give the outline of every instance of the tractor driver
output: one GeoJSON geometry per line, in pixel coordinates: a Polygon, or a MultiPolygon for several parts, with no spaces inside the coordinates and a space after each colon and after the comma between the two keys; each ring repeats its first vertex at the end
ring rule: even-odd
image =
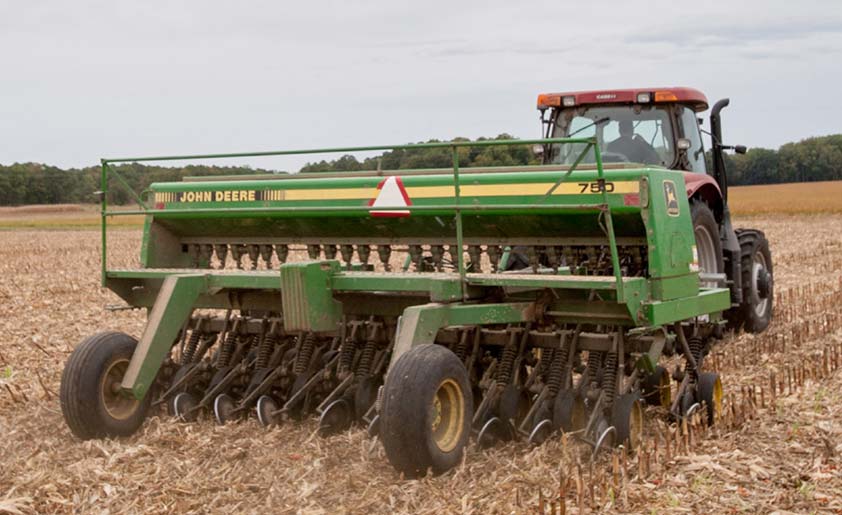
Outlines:
{"type": "Polygon", "coordinates": [[[641,136],[634,133],[633,121],[629,120],[621,120],[619,123],[619,129],[620,137],[609,143],[606,149],[609,152],[624,155],[629,162],[633,162],[645,164],[660,164],[660,157],[651,145],[644,140],[641,136]]]}

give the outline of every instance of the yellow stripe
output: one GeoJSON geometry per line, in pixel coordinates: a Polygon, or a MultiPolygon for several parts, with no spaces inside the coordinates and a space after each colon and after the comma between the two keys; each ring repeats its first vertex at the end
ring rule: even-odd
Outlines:
{"type": "Polygon", "coordinates": [[[285,199],[290,201],[311,200],[330,200],[353,199],[370,199],[375,198],[378,192],[377,188],[339,188],[335,189],[317,189],[285,190],[285,199]]]}
{"type": "MultiPolygon", "coordinates": [[[[286,190],[265,190],[264,199],[272,201],[359,200],[371,200],[379,194],[376,188],[367,187],[365,188],[304,189],[286,190]]],[[[482,185],[468,184],[461,186],[461,195],[465,197],[518,196],[544,196],[556,183],[546,182],[544,183],[527,183],[482,185]]],[[[405,188],[410,199],[440,198],[454,198],[454,186],[418,186],[405,188]]],[[[553,195],[588,195],[599,194],[596,181],[567,182],[560,185],[553,191],[553,195]]],[[[640,184],[636,181],[608,181],[609,189],[613,183],[613,189],[609,193],[617,194],[638,193],[640,184]]],[[[159,192],[155,194],[155,202],[175,202],[177,194],[168,192],[159,192]]]]}
{"type": "MultiPolygon", "coordinates": [[[[498,196],[532,196],[543,195],[552,188],[555,182],[539,183],[502,184],[486,185],[465,185],[461,187],[461,195],[475,197],[498,196]]],[[[300,190],[286,190],[285,200],[330,200],[353,199],[374,199],[379,191],[375,188],[336,188],[338,189],[300,190]]],[[[450,186],[421,186],[406,188],[409,198],[448,198],[454,196],[454,188],[450,186]]],[[[598,194],[598,190],[594,192],[596,181],[576,183],[562,183],[553,191],[553,195],[598,194]]],[[[635,181],[613,181],[614,189],[610,193],[620,194],[635,193],[639,192],[639,183],[635,181]]]]}
{"type": "MultiPolygon", "coordinates": [[[[480,197],[489,196],[534,196],[546,194],[555,183],[523,183],[520,184],[468,185],[462,186],[460,191],[462,196],[480,197]]],[[[407,193],[410,198],[431,198],[454,197],[454,189],[450,186],[437,186],[435,187],[407,187],[407,193]]],[[[564,183],[560,185],[553,191],[553,195],[596,194],[600,192],[592,190],[591,184],[597,184],[593,182],[571,183],[564,183]]],[[[636,181],[619,181],[613,182],[614,188],[610,193],[624,194],[629,193],[638,193],[640,184],[636,181]]]]}

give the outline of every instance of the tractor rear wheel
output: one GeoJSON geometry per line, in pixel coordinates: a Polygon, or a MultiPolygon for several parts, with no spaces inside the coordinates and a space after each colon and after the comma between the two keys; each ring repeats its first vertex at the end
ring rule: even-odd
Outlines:
{"type": "Polygon", "coordinates": [[[121,391],[121,384],[138,341],[127,334],[116,332],[103,332],[87,338],[72,352],[63,371],[60,389],[60,402],[63,415],[73,434],[82,439],[128,436],[134,433],[144,422],[152,396],[148,394],[141,400],[134,399],[121,391]]]}
{"type": "Polygon", "coordinates": [[[445,347],[433,344],[424,344],[412,348],[399,358],[388,373],[383,392],[383,403],[380,416],[381,424],[380,436],[388,459],[397,470],[408,477],[421,477],[431,468],[436,475],[458,465],[469,437],[473,411],[470,384],[465,366],[454,353],[445,347]]]}
{"type": "Polygon", "coordinates": [[[739,306],[729,311],[726,315],[732,328],[736,330],[743,328],[746,332],[757,333],[764,331],[771,321],[773,305],[773,271],[771,255],[768,242],[763,232],[756,230],[737,229],[737,236],[741,250],[742,301],[739,306]]]}
{"type": "MultiPolygon", "coordinates": [[[[703,201],[693,200],[690,204],[690,209],[696,245],[697,259],[700,273],[718,274],[724,270],[723,256],[719,234],[718,224],[710,208],[703,201]]],[[[718,284],[714,281],[702,281],[699,286],[708,287],[714,287],[718,284]]]]}

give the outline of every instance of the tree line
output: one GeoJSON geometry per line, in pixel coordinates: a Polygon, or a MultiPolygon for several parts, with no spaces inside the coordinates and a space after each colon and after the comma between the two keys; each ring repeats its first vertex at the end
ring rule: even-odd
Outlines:
{"type": "MultiPolygon", "coordinates": [[[[730,185],[742,185],[796,182],[842,180],[842,134],[811,138],[783,145],[778,150],[753,148],[743,155],[730,155],[726,157],[730,185]]],[[[37,163],[16,163],[8,166],[0,165],[0,206],[35,204],[89,203],[98,201],[96,193],[100,188],[100,166],[77,169],[64,169],[37,163]]],[[[446,168],[452,165],[451,149],[447,148],[396,149],[360,160],[349,154],[334,160],[308,163],[301,168],[300,172],[415,169],[424,168],[446,168]]],[[[191,165],[182,167],[171,167],[133,163],[112,166],[134,191],[140,192],[148,188],[151,183],[177,181],[187,176],[207,176],[282,173],[248,167],[191,165]]],[[[539,164],[540,158],[526,145],[508,146],[462,147],[458,150],[460,166],[509,166],[539,164]]],[[[109,184],[109,202],[116,204],[128,204],[134,201],[131,194],[113,178],[109,184]]],[[[501,134],[492,139],[514,139],[511,135],[501,134]]],[[[463,137],[454,141],[469,141],[463,137]]],[[[427,143],[436,143],[440,140],[431,140],[427,143]]],[[[476,141],[484,141],[489,138],[480,138],[476,141]]]]}
{"type": "Polygon", "coordinates": [[[749,149],[747,153],[742,155],[729,155],[726,159],[726,167],[730,185],[745,185],[842,180],[842,134],[826,136],[809,138],[796,142],[784,144],[777,150],[758,148],[749,149]]]}

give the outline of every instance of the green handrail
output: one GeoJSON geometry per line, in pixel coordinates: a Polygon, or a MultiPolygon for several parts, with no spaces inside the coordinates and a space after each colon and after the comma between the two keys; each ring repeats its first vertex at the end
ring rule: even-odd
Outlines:
{"type": "MultiPolygon", "coordinates": [[[[579,210],[598,209],[605,218],[606,227],[615,279],[618,303],[624,299],[622,277],[610,206],[608,202],[602,159],[596,138],[546,138],[544,139],[513,140],[459,141],[395,145],[383,145],[359,147],[338,147],[315,149],[209,154],[108,158],[101,159],[102,169],[101,184],[102,284],[105,285],[107,274],[107,217],[155,213],[160,210],[147,208],[139,201],[140,210],[111,211],[107,210],[108,174],[112,163],[257,157],[388,150],[401,150],[443,148],[451,148],[454,182],[454,204],[445,206],[412,206],[393,208],[378,208],[383,210],[422,211],[443,210],[454,211],[456,226],[456,246],[461,250],[463,246],[462,212],[496,209],[539,209],[579,210]],[[548,195],[569,177],[587,153],[593,149],[602,199],[602,204],[586,204],[559,206],[533,204],[519,204],[488,206],[461,206],[461,186],[460,182],[458,149],[462,147],[476,147],[545,144],[581,144],[586,146],[566,173],[553,186],[548,195]]],[[[347,211],[348,207],[325,206],[321,207],[295,207],[232,208],[225,211],[257,213],[292,211],[298,212],[342,210],[347,211]]],[[[465,293],[466,275],[463,252],[457,252],[457,264],[464,297],[465,293]]],[[[168,209],[167,214],[211,212],[219,211],[214,209],[168,209]]],[[[129,189],[133,197],[138,201],[139,197],[129,186],[123,178],[119,177],[121,185],[129,189]]]]}

